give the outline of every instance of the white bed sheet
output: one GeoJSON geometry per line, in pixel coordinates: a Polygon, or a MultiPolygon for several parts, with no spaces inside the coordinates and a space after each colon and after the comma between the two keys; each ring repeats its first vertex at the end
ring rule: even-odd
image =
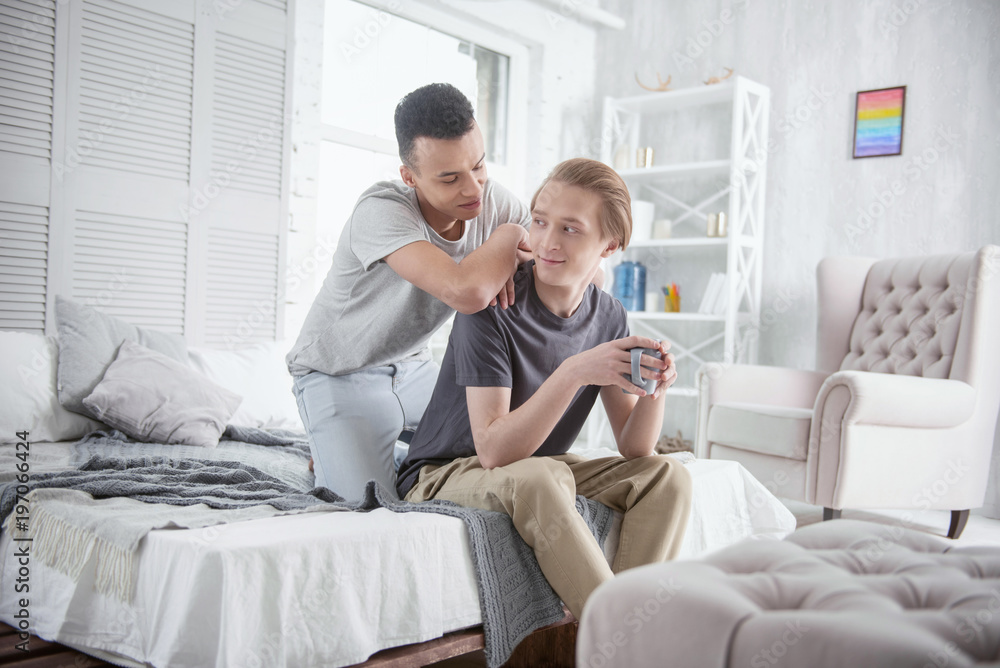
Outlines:
{"type": "MultiPolygon", "coordinates": [[[[467,533],[459,519],[424,513],[396,514],[383,509],[367,513],[309,513],[192,530],[159,530],[150,533],[141,544],[137,557],[135,597],[129,604],[93,591],[94,562],[89,563],[78,582],[35,560],[30,564],[30,612],[33,631],[41,637],[96,653],[122,665],[274,667],[342,666],[360,662],[381,649],[427,640],[482,622],[467,533]]],[[[693,512],[679,557],[689,559],[748,537],[782,537],[794,529],[794,516],[736,462],[701,460],[687,463],[694,480],[693,512]]],[[[0,539],[0,618],[11,624],[16,607],[14,547],[5,533],[0,539]]],[[[608,542],[610,558],[617,543],[617,521],[608,542]]],[[[599,456],[609,452],[591,451],[583,454],[599,456]]]]}
{"type": "MultiPolygon", "coordinates": [[[[93,591],[94,561],[90,562],[78,582],[36,561],[31,564],[31,617],[36,635],[84,649],[95,648],[109,652],[116,662],[172,666],[294,667],[350,665],[381,649],[426,640],[482,622],[465,525],[458,519],[424,513],[398,514],[382,509],[367,513],[314,513],[277,517],[193,530],[159,530],[150,533],[139,547],[135,594],[130,604],[93,591]]],[[[17,565],[5,558],[0,609],[7,623],[13,621],[13,584],[17,565]]],[[[14,552],[6,534],[0,544],[5,556],[14,552]]]]}
{"type": "MultiPolygon", "coordinates": [[[[763,539],[782,539],[796,529],[795,516],[738,462],[725,460],[698,460],[690,452],[671,455],[683,460],[692,476],[692,511],[677,559],[692,559],[730,545],[746,538],[763,539]]],[[[572,452],[591,458],[617,456],[617,451],[605,448],[590,449],[573,449],[572,452]]],[[[612,550],[616,547],[621,517],[617,516],[606,546],[612,550]]],[[[605,554],[611,559],[614,553],[606,549],[605,554]]]]}

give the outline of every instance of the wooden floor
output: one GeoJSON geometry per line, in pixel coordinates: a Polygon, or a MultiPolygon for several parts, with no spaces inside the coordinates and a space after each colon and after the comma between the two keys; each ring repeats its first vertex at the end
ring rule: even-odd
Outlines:
{"type": "Polygon", "coordinates": [[[0,665],[16,668],[78,668],[115,667],[111,664],[58,644],[48,642],[32,635],[27,639],[26,652],[18,648],[24,642],[16,629],[0,622],[0,665]]]}
{"type": "MultiPolygon", "coordinates": [[[[483,653],[484,643],[482,629],[478,628],[454,632],[430,641],[384,650],[375,654],[362,664],[357,664],[357,668],[421,668],[425,666],[440,668],[469,668],[486,665],[483,653]]],[[[23,643],[16,629],[0,622],[0,666],[10,666],[14,668],[85,668],[114,667],[114,665],[58,644],[49,642],[32,635],[27,639],[27,652],[17,647],[23,643]]],[[[537,630],[520,644],[503,668],[530,668],[536,666],[545,666],[553,668],[573,668],[577,625],[575,618],[567,612],[563,620],[537,630]]]]}

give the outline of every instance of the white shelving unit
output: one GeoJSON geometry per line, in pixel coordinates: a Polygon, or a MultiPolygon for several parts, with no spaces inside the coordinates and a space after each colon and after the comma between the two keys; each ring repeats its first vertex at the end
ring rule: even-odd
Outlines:
{"type": "MultiPolygon", "coordinates": [[[[671,340],[681,379],[668,391],[671,396],[693,398],[698,396],[693,385],[694,371],[704,362],[755,363],[759,325],[768,133],[769,88],[739,75],[719,84],[605,100],[601,160],[611,166],[620,147],[627,146],[630,161],[640,146],[652,146],[656,159],[652,167],[630,167],[618,171],[628,185],[633,199],[654,201],[658,218],[667,217],[673,220],[673,237],[631,242],[626,253],[629,258],[648,262],[661,272],[672,263],[687,267],[669,278],[681,287],[681,313],[629,312],[631,332],[671,340]],[[712,155],[705,159],[671,159],[676,153],[668,141],[678,139],[663,131],[665,118],[675,120],[689,114],[699,114],[704,118],[725,118],[729,126],[728,155],[712,155]],[[711,272],[725,273],[726,311],[720,315],[697,313],[704,287],[711,272]],[[706,215],[719,211],[727,213],[728,235],[720,238],[706,236],[706,215]],[[691,204],[675,192],[685,188],[699,193],[691,204]]],[[[587,430],[589,443],[612,445],[603,411],[595,410],[587,430]]],[[[625,258],[617,253],[613,264],[604,268],[611,284],[615,266],[625,258]]],[[[658,275],[647,276],[647,290],[659,290],[658,275]]]]}

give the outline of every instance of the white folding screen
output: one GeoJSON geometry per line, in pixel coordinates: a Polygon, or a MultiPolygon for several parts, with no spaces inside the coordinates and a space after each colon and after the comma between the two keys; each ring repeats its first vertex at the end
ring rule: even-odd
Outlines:
{"type": "Polygon", "coordinates": [[[55,1],[11,1],[0,5],[0,83],[0,230],[0,328],[33,331],[44,331],[50,242],[51,237],[49,183],[53,136],[53,96],[55,73],[55,1]]]}
{"type": "Polygon", "coordinates": [[[62,293],[133,323],[184,334],[189,343],[223,346],[280,338],[287,198],[291,10],[281,0],[4,0],[0,17],[0,328],[54,332],[53,297],[62,293]]]}

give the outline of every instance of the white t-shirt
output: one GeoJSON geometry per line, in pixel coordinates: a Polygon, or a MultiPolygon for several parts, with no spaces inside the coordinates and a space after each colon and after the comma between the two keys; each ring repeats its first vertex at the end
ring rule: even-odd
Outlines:
{"type": "Polygon", "coordinates": [[[466,222],[462,238],[455,241],[446,240],[436,233],[422,217],[415,191],[398,180],[376,183],[361,195],[342,233],[333,258],[333,264],[308,314],[295,344],[286,357],[289,373],[298,376],[314,370],[333,375],[343,375],[367,368],[382,366],[409,359],[429,359],[428,339],[454,312],[449,306],[402,278],[384,262],[384,257],[415,241],[429,241],[458,262],[481,245],[499,225],[511,222],[528,226],[531,212],[514,195],[492,180],[487,180],[482,197],[483,207],[480,215],[466,222]]]}

